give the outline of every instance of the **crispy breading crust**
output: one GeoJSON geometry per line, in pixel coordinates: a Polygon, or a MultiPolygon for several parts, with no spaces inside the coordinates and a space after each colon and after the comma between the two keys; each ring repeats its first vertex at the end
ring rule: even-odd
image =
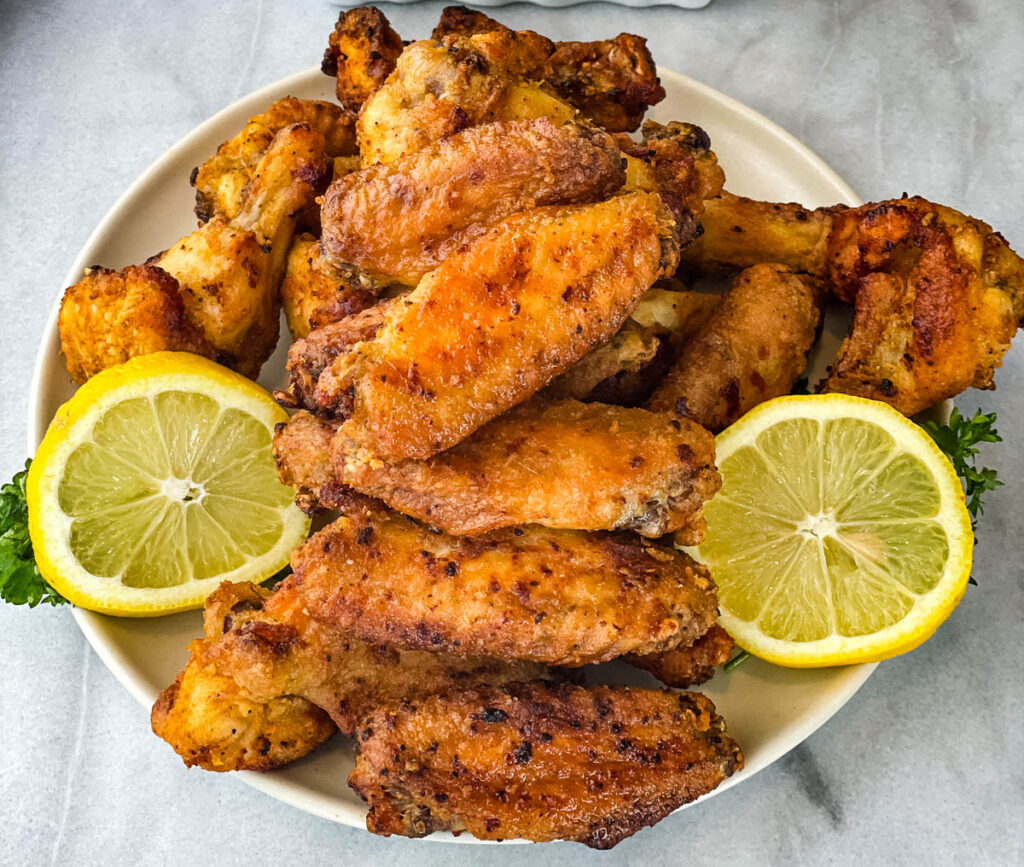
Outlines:
{"type": "Polygon", "coordinates": [[[807,355],[817,335],[821,314],[822,294],[811,279],[779,265],[756,265],[741,273],[700,332],[684,346],[681,356],[646,403],[650,410],[675,413],[694,420],[715,433],[722,430],[754,406],[773,397],[788,394],[806,365],[807,355]]]}
{"type": "Polygon", "coordinates": [[[82,280],[67,289],[62,299],[58,320],[62,348],[69,373],[76,382],[81,383],[108,367],[125,362],[133,357],[163,350],[188,351],[214,359],[217,353],[187,316],[177,280],[161,269],[151,265],[128,266],[117,272],[98,267],[90,269],[82,280]]]}
{"type": "Polygon", "coordinates": [[[342,11],[329,38],[329,44],[324,54],[321,68],[324,74],[336,77],[336,93],[338,100],[349,113],[355,115],[370,96],[378,90],[395,67],[397,60],[403,49],[402,41],[382,11],[372,5],[342,11]]]}
{"type": "Polygon", "coordinates": [[[704,683],[713,677],[716,667],[727,662],[731,656],[736,643],[719,624],[713,624],[706,633],[690,646],[681,645],[671,650],[658,654],[644,656],[629,654],[624,658],[628,663],[651,673],[665,685],[676,688],[683,688],[704,683]]]}
{"type": "Polygon", "coordinates": [[[887,402],[909,416],[969,388],[993,388],[994,370],[1000,366],[1024,313],[1024,263],[989,225],[917,197],[876,203],[838,213],[828,244],[828,280],[836,295],[855,304],[854,324],[821,390],[837,391],[887,402]]]}
{"type": "Polygon", "coordinates": [[[248,186],[254,181],[258,165],[279,131],[293,124],[302,123],[323,136],[325,157],[331,158],[355,153],[354,119],[346,114],[337,106],[327,102],[286,97],[275,102],[264,112],[249,119],[243,130],[235,137],[222,143],[215,154],[193,172],[191,181],[196,190],[196,214],[203,223],[218,215],[228,220],[236,218],[244,209],[248,186]]]}
{"type": "Polygon", "coordinates": [[[473,126],[386,165],[378,163],[333,182],[322,203],[323,251],[336,268],[357,269],[382,284],[393,282],[414,285],[429,271],[510,214],[543,205],[588,203],[602,200],[624,185],[624,162],[610,135],[574,124],[557,125],[545,118],[473,126]]]}
{"type": "Polygon", "coordinates": [[[208,598],[204,615],[206,638],[192,642],[190,662],[172,685],[161,694],[151,714],[153,731],[175,749],[187,764],[211,770],[268,770],[307,754],[339,728],[348,737],[356,732],[359,720],[379,705],[461,687],[552,675],[547,668],[526,662],[505,663],[419,652],[402,652],[366,643],[307,616],[289,589],[279,596],[250,583],[224,584],[208,598]]]}
{"type": "Polygon", "coordinates": [[[708,698],[695,694],[601,686],[587,687],[530,683],[475,689],[384,707],[364,720],[358,738],[359,753],[348,784],[368,803],[367,829],[377,834],[421,837],[438,830],[467,831],[482,839],[570,840],[604,850],[714,788],[743,766],[743,757],[708,698]]]}
{"type": "Polygon", "coordinates": [[[322,259],[320,242],[311,235],[305,233],[294,238],[289,252],[281,288],[281,295],[290,330],[296,339],[304,338],[313,330],[329,323],[336,322],[376,304],[378,300],[377,295],[360,285],[355,285],[333,269],[322,259]]]}
{"type": "Polygon", "coordinates": [[[691,422],[642,410],[576,402],[532,400],[501,415],[452,448],[423,461],[380,462],[346,450],[347,437],[336,438],[333,453],[335,479],[429,525],[457,535],[476,535],[500,528],[531,524],[577,530],[629,530],[654,538],[676,531],[694,545],[704,538],[703,504],[722,484],[714,465],[714,439],[706,430],[691,422]]]}
{"type": "Polygon", "coordinates": [[[366,501],[305,542],[292,554],[293,575],[284,581],[278,597],[291,587],[310,616],[370,641],[400,648],[419,649],[574,667],[608,660],[628,652],[649,653],[692,642],[717,619],[717,591],[706,570],[679,551],[651,544],[632,534],[586,533],[529,526],[468,538],[433,532],[401,515],[366,501]]]}
{"type": "Polygon", "coordinates": [[[356,345],[349,354],[340,356],[318,377],[315,396],[319,405],[348,417],[341,432],[381,459],[425,458],[459,442],[490,419],[531,396],[588,351],[612,337],[648,287],[676,267],[678,244],[671,216],[656,194],[631,193],[594,205],[539,208],[507,218],[461,253],[449,258],[387,312],[387,320],[373,338],[356,345]]]}

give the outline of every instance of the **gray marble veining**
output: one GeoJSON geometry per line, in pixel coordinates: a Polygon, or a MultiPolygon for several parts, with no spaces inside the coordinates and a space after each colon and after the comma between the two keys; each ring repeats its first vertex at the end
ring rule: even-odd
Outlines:
{"type": "MultiPolygon", "coordinates": [[[[1024,348],[1009,353],[994,393],[967,393],[957,402],[964,410],[996,409],[1006,442],[985,452],[1007,485],[993,495],[981,525],[975,586],[937,636],[911,655],[886,663],[830,723],[777,764],[722,796],[664,822],[601,856],[574,845],[483,848],[379,839],[293,811],[227,777],[185,771],[178,759],[148,732],[148,712],[134,703],[89,649],[66,610],[0,608],[0,864],[349,864],[376,865],[531,864],[535,867],[601,864],[1018,864],[1024,862],[1024,683],[1022,551],[1024,525],[1024,348]]],[[[808,143],[868,200],[912,190],[993,222],[1018,250],[1024,249],[1024,61],[1024,8],[1018,0],[834,0],[715,0],[698,13],[669,8],[631,10],[600,4],[548,11],[515,4],[496,13],[503,20],[560,38],[595,38],[626,30],[647,35],[658,62],[699,78],[758,109],[808,143]]],[[[0,291],[4,356],[0,471],[8,478],[25,457],[26,392],[39,336],[68,264],[115,198],[160,153],[203,119],[254,88],[317,62],[337,8],[326,2],[25,2],[0,1],[0,215],[0,291]]],[[[442,4],[385,7],[403,34],[427,33],[442,4]]]]}

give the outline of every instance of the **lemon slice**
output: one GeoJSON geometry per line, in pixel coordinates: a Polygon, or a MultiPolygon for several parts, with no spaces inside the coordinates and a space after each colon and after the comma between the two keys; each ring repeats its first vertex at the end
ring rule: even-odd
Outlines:
{"type": "Polygon", "coordinates": [[[717,437],[717,460],[724,481],[720,493],[706,505],[707,539],[692,552],[708,566],[720,589],[721,623],[743,649],[766,660],[790,667],[814,667],[882,660],[912,649],[928,638],[958,604],[971,573],[973,535],[959,480],[951,464],[924,431],[885,403],[840,394],[782,397],[759,406],[717,437]]]}
{"type": "Polygon", "coordinates": [[[152,616],[201,606],[206,596],[223,580],[265,580],[287,563],[291,551],[308,533],[308,520],[294,504],[292,490],[278,481],[271,449],[273,426],[288,417],[269,394],[252,382],[208,360],[187,353],[159,352],[132,360],[94,376],[56,413],[31,466],[26,484],[30,534],[39,571],[52,586],[73,603],[92,610],[128,616],[152,616]]]}

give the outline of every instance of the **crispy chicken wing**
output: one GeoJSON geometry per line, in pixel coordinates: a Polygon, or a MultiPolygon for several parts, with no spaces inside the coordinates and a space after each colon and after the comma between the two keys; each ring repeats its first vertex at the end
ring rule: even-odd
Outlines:
{"type": "Polygon", "coordinates": [[[671,217],[657,195],[633,192],[595,205],[538,208],[506,219],[425,277],[412,292],[387,309],[385,324],[373,336],[334,360],[317,378],[315,402],[348,418],[341,433],[381,459],[425,458],[457,443],[493,417],[527,399],[568,366],[615,334],[647,288],[676,267],[678,246],[671,217]]]}
{"type": "Polygon", "coordinates": [[[632,534],[586,533],[529,526],[466,538],[432,531],[367,499],[294,551],[291,575],[267,604],[269,612],[292,592],[308,615],[361,638],[399,648],[430,650],[573,667],[612,659],[627,652],[652,653],[696,640],[717,618],[717,591],[706,570],[681,552],[652,544],[632,534]]]}
{"type": "Polygon", "coordinates": [[[377,834],[421,837],[438,830],[465,831],[484,839],[572,840],[603,850],[713,789],[743,766],[743,757],[708,698],[696,694],[602,686],[585,687],[534,682],[493,688],[477,688],[384,707],[364,720],[359,736],[359,754],[348,784],[368,803],[367,829],[377,834]]]}
{"type": "Polygon", "coordinates": [[[281,296],[291,332],[296,339],[307,337],[312,330],[327,324],[337,322],[376,304],[378,300],[376,293],[339,273],[322,258],[320,242],[310,234],[304,233],[295,237],[289,250],[284,276],[281,286],[281,296]]]}
{"type": "Polygon", "coordinates": [[[347,111],[355,115],[366,100],[376,92],[394,69],[398,58],[403,49],[402,41],[382,11],[372,5],[342,11],[330,36],[321,67],[324,73],[336,78],[336,93],[338,100],[347,111]]]}
{"type": "Polygon", "coordinates": [[[279,132],[286,127],[301,123],[323,136],[325,156],[329,159],[355,153],[354,119],[346,114],[337,106],[327,102],[286,97],[272,104],[267,111],[250,118],[245,127],[238,135],[220,145],[215,155],[193,171],[191,181],[196,190],[196,214],[203,223],[218,215],[232,221],[246,208],[248,187],[256,180],[259,165],[279,132]]]}
{"type": "Polygon", "coordinates": [[[969,388],[994,388],[993,378],[1024,315],[1024,262],[1011,250],[1004,239],[983,222],[919,198],[883,202],[838,213],[828,244],[828,279],[834,293],[856,305],[853,325],[821,390],[842,392],[885,401],[909,416],[969,388]]]}
{"type": "Polygon", "coordinates": [[[821,315],[821,293],[810,278],[795,273],[781,265],[757,265],[741,273],[705,325],[683,348],[678,360],[645,404],[651,410],[674,413],[694,420],[715,433],[723,429],[759,403],[790,392],[796,380],[806,365],[807,355],[815,339],[821,315]]]}
{"type": "MultiPolygon", "coordinates": [[[[624,33],[611,40],[555,43],[543,67],[534,72],[536,78],[545,80],[560,97],[570,103],[592,121],[611,132],[633,131],[638,127],[648,107],[664,99],[665,93],[657,76],[654,62],[642,37],[624,33]]],[[[509,29],[483,13],[461,7],[446,7],[431,36],[436,41],[452,35],[466,36],[509,29]]]]}
{"type": "Polygon", "coordinates": [[[356,270],[381,286],[395,281],[412,286],[451,255],[511,214],[544,205],[588,203],[605,199],[625,183],[623,160],[610,135],[570,123],[558,126],[546,118],[472,126],[389,164],[377,164],[339,179],[329,187],[322,208],[323,234],[321,243],[326,256],[339,270],[356,270]]]}
{"type": "Polygon", "coordinates": [[[632,654],[625,656],[627,662],[650,673],[667,686],[683,688],[703,683],[712,678],[717,667],[729,661],[736,643],[720,625],[714,623],[706,633],[690,645],[681,645],[662,653],[644,656],[632,654]]]}
{"type": "Polygon", "coordinates": [[[1024,262],[989,225],[918,197],[870,203],[854,208],[837,206],[810,211],[798,205],[765,203],[723,194],[721,199],[709,201],[703,218],[704,236],[687,250],[686,260],[701,266],[736,267],[764,261],[779,262],[824,279],[834,295],[855,305],[855,320],[829,377],[820,386],[823,391],[839,391],[886,401],[908,416],[970,387],[989,388],[1024,314],[1024,262]]]}
{"type": "Polygon", "coordinates": [[[409,44],[398,58],[396,68],[384,84],[364,105],[357,121],[357,136],[364,167],[377,162],[388,163],[466,128],[488,122],[548,117],[559,123],[576,119],[576,109],[556,96],[550,87],[538,81],[537,70],[542,69],[553,48],[550,40],[530,31],[501,30],[468,36],[455,35],[438,40],[426,40],[409,44]]]}
{"type": "Polygon", "coordinates": [[[254,584],[225,584],[208,598],[205,611],[206,637],[192,643],[190,661],[174,683],[160,695],[152,711],[152,730],[174,748],[187,764],[214,770],[268,770],[307,754],[338,728],[347,736],[355,733],[359,720],[378,705],[463,686],[551,675],[544,667],[526,663],[507,664],[419,652],[401,652],[363,642],[305,615],[295,594],[284,600],[254,584]],[[274,600],[274,616],[267,613],[268,600],[274,600]]]}
{"type": "Polygon", "coordinates": [[[714,463],[714,438],[698,425],[643,410],[567,401],[532,400],[498,417],[452,448],[426,459],[391,463],[368,460],[348,450],[350,443],[344,436],[334,438],[334,472],[337,480],[431,526],[459,535],[474,535],[501,528],[530,524],[578,530],[631,530],[652,538],[676,531],[690,544],[697,544],[704,536],[703,504],[721,485],[714,463]]]}
{"type": "Polygon", "coordinates": [[[246,188],[244,209],[232,220],[217,216],[144,265],[117,272],[94,271],[66,291],[58,323],[70,373],[81,381],[116,362],[158,349],[193,351],[208,355],[254,379],[278,341],[280,301],[279,286],[298,211],[322,191],[329,170],[321,134],[300,123],[280,130],[258,164],[253,179],[246,188]],[[178,304],[168,300],[177,291],[186,324],[175,315],[178,304]]]}
{"type": "Polygon", "coordinates": [[[81,280],[66,290],[62,299],[58,320],[62,348],[69,373],[76,382],[82,383],[103,369],[122,363],[135,356],[165,350],[186,351],[212,358],[216,356],[216,351],[206,340],[201,331],[187,316],[177,280],[153,265],[128,266],[117,272],[103,268],[91,268],[81,280]]]}

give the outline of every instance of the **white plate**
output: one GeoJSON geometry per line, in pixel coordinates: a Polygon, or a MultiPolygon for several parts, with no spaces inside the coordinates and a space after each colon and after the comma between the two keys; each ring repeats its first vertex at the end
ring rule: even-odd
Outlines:
{"type": "MultiPolygon", "coordinates": [[[[247,96],[195,129],[154,163],[117,202],[91,236],[66,277],[65,286],[77,281],[85,267],[95,264],[116,268],[141,261],[195,228],[193,191],[189,184],[190,171],[243,126],[246,119],[284,95],[331,100],[334,83],[312,68],[247,96]]],[[[660,71],[668,97],[650,113],[653,119],[695,121],[707,130],[734,192],[776,201],[797,200],[811,207],[840,202],[860,204],[852,190],[826,164],[793,137],[751,109],[702,84],[667,70],[660,71]]],[[[780,668],[752,659],[730,675],[719,674],[704,690],[714,701],[746,756],[746,767],[712,794],[717,794],[758,772],[804,740],[844,705],[868,677],[874,665],[807,671],[780,668]]],[[[201,632],[201,615],[197,611],[150,620],[119,619],[76,609],[73,615],[92,646],[109,669],[140,703],[148,707],[186,663],[186,644],[201,632]]],[[[306,759],[271,774],[239,773],[244,782],[307,812],[351,826],[364,826],[364,805],[345,784],[352,762],[348,745],[338,737],[306,759]]],[[[55,305],[40,347],[31,388],[28,449],[33,454],[57,408],[74,392],[60,352],[55,305]]],[[[286,343],[285,339],[260,379],[267,388],[283,384],[286,343]]],[[[835,352],[839,330],[826,326],[824,349],[835,352]]],[[[642,683],[645,676],[624,667],[608,673],[642,683]]],[[[823,358],[814,363],[816,375],[824,370],[823,358]]],[[[453,839],[450,835],[434,835],[434,839],[453,839]]]]}

